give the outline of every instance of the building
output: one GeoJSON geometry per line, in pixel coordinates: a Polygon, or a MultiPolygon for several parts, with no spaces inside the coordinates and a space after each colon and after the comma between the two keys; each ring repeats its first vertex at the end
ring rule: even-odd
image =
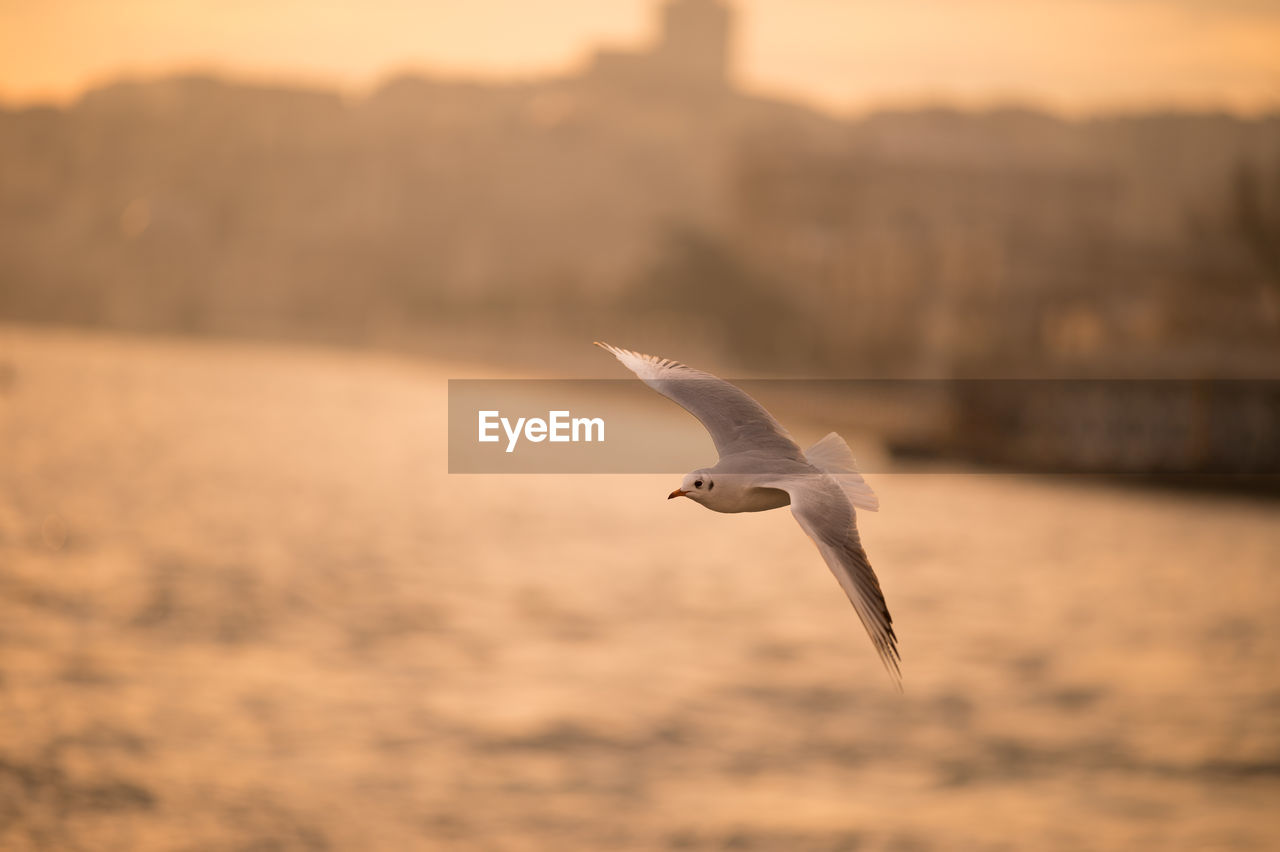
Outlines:
{"type": "Polygon", "coordinates": [[[591,82],[617,89],[666,95],[719,95],[731,89],[731,59],[733,16],[732,10],[719,0],[668,0],[659,10],[658,36],[651,46],[639,51],[611,48],[600,49],[593,56],[586,75],[591,82]]]}

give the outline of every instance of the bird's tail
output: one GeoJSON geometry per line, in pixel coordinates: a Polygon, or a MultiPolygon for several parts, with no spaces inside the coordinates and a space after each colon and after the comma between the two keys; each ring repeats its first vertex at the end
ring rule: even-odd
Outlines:
{"type": "Polygon", "coordinates": [[[812,465],[832,477],[842,489],[850,501],[855,507],[878,512],[879,506],[878,498],[859,472],[851,451],[844,439],[835,432],[831,432],[804,452],[805,456],[812,465]]]}

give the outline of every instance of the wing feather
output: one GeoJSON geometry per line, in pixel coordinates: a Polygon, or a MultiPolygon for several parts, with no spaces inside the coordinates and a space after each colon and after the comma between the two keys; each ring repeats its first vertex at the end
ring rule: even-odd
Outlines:
{"type": "Polygon", "coordinates": [[[853,508],[843,490],[827,475],[783,477],[760,484],[785,490],[791,498],[792,513],[801,527],[811,538],[853,605],[884,665],[897,686],[901,689],[900,656],[892,621],[878,579],[860,542],[853,508]]]}
{"type": "Polygon", "coordinates": [[[720,457],[741,452],[763,452],[785,458],[804,459],[800,449],[785,429],[756,401],[737,387],[711,374],[691,368],[678,362],[619,348],[603,342],[595,344],[609,351],[647,385],[678,404],[696,417],[708,431],[720,457]]]}

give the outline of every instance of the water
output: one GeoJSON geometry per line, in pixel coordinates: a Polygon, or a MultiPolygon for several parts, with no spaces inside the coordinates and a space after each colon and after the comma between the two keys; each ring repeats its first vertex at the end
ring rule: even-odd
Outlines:
{"type": "Polygon", "coordinates": [[[895,693],[847,601],[787,511],[725,517],[667,497],[672,479],[648,476],[447,476],[445,379],[482,374],[465,367],[302,349],[0,329],[0,358],[9,372],[0,403],[0,849],[418,848],[425,849],[1275,849],[1280,791],[1280,507],[1246,498],[1122,488],[1070,478],[904,474],[873,477],[884,508],[859,520],[901,636],[906,695],[895,693]]]}

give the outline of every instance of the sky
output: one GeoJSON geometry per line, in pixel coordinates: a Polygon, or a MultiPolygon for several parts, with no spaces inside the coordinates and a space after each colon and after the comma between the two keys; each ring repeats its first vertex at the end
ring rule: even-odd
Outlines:
{"type": "MultiPolygon", "coordinates": [[[[976,106],[1016,102],[1073,114],[1147,108],[1219,108],[1248,114],[1280,108],[1280,0],[736,0],[737,32],[734,66],[738,80],[749,89],[796,98],[836,112],[940,102],[976,106]]],[[[0,100],[13,104],[71,100],[86,88],[119,77],[199,70],[246,78],[336,86],[357,94],[393,73],[416,70],[468,77],[502,79],[568,71],[581,63],[595,45],[640,45],[652,34],[655,0],[146,0],[0,0],[0,100]]]]}

